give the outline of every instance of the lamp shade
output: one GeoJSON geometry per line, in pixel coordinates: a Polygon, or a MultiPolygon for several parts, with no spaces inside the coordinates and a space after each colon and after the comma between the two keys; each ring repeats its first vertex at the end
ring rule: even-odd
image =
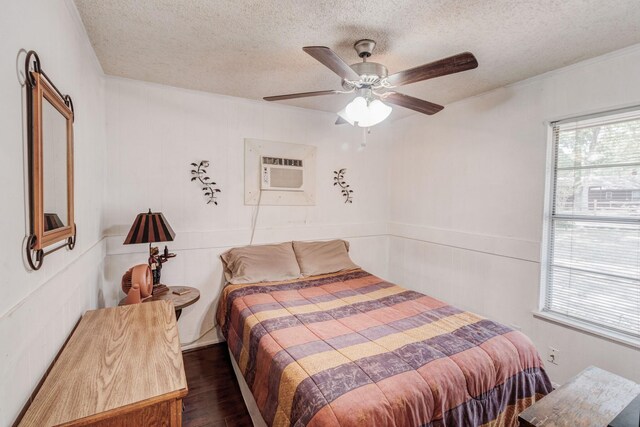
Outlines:
{"type": "Polygon", "coordinates": [[[142,213],[138,214],[123,244],[134,244],[159,242],[174,241],[175,233],[165,218],[163,214],[159,212],[153,214],[150,209],[148,213],[142,213]]]}

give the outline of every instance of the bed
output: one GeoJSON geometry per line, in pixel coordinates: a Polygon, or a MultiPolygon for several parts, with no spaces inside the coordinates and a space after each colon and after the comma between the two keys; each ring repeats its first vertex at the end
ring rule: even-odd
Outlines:
{"type": "Polygon", "coordinates": [[[263,422],[271,426],[354,426],[369,425],[392,426],[516,426],[518,413],[551,391],[552,387],[536,349],[526,336],[503,325],[459,309],[426,295],[397,286],[360,269],[278,282],[229,284],[224,288],[218,306],[217,319],[226,339],[243,387],[250,390],[263,422]]]}

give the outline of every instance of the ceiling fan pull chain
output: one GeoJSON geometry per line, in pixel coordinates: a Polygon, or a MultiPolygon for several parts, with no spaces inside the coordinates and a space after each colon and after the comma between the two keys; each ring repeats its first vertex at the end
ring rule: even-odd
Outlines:
{"type": "Polygon", "coordinates": [[[366,147],[367,143],[367,136],[370,132],[370,128],[366,127],[368,128],[363,128],[363,139],[361,145],[360,144],[361,149],[364,149],[366,147]]]}

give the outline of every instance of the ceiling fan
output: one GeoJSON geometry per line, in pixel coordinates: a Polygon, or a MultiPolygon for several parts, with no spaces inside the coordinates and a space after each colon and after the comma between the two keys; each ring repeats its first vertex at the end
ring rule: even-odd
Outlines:
{"type": "Polygon", "coordinates": [[[343,90],[326,90],[265,97],[265,101],[273,101],[336,94],[355,93],[359,95],[339,112],[336,124],[348,123],[362,127],[369,127],[379,123],[388,117],[392,109],[387,103],[396,105],[429,115],[442,111],[443,106],[394,91],[396,87],[472,69],[478,67],[478,62],[472,53],[466,52],[389,75],[386,67],[381,64],[367,61],[376,45],[375,41],[368,39],[356,41],[354,48],[362,61],[350,66],[328,47],[320,46],[302,47],[304,51],[341,77],[343,90]]]}

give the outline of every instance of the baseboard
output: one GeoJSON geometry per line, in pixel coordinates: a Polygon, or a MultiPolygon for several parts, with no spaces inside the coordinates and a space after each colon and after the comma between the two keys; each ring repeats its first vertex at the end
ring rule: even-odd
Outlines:
{"type": "Polygon", "coordinates": [[[202,337],[194,342],[181,346],[182,351],[184,351],[198,348],[208,346],[215,344],[220,343],[225,341],[224,337],[218,336],[217,332],[217,328],[211,331],[210,331],[202,337]]]}

